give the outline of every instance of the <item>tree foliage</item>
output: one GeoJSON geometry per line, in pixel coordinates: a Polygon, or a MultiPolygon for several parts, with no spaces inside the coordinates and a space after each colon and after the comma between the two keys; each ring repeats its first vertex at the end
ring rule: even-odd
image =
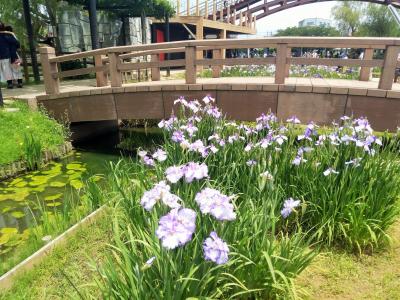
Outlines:
{"type": "Polygon", "coordinates": [[[352,2],[343,2],[333,7],[332,14],[338,25],[340,32],[345,36],[370,36],[374,37],[395,36],[400,36],[400,28],[387,6],[378,4],[363,4],[352,2]]]}
{"type": "MultiPolygon", "coordinates": [[[[166,16],[171,17],[175,13],[173,8],[168,0],[102,0],[98,0],[97,5],[98,9],[106,11],[113,13],[122,17],[139,17],[143,15],[154,17],[158,19],[162,19],[166,16]]],[[[71,4],[80,5],[84,7],[88,7],[88,0],[67,0],[67,2],[71,4]]]]}
{"type": "Polygon", "coordinates": [[[336,28],[328,26],[305,26],[303,27],[289,27],[285,29],[278,30],[276,36],[340,36],[340,33],[336,28]]]}
{"type": "Polygon", "coordinates": [[[349,2],[345,1],[347,2],[342,2],[336,5],[332,9],[332,14],[338,25],[339,31],[345,36],[355,36],[359,29],[361,24],[361,20],[363,13],[364,4],[360,4],[359,2],[349,2]]]}
{"type": "MultiPolygon", "coordinates": [[[[19,39],[23,46],[27,46],[27,40],[25,23],[22,4],[20,0],[17,1],[13,0],[0,0],[0,21],[7,25],[11,25],[15,33],[19,39]]],[[[45,11],[45,1],[41,0],[30,0],[31,15],[33,28],[33,32],[40,38],[44,32],[47,23],[49,23],[49,18],[45,11]]]]}
{"type": "Polygon", "coordinates": [[[368,4],[365,10],[365,17],[361,25],[359,34],[363,36],[374,36],[378,37],[393,36],[400,36],[400,27],[397,23],[389,9],[385,5],[368,4]]]}

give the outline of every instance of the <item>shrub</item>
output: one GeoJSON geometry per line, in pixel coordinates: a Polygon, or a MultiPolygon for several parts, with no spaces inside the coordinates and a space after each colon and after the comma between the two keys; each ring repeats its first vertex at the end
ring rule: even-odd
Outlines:
{"type": "Polygon", "coordinates": [[[355,120],[344,117],[330,129],[320,129],[314,122],[302,127],[296,117],[289,118],[286,124],[280,123],[273,114],[262,115],[253,126],[227,121],[213,104],[213,98],[205,97],[203,106],[197,101],[188,102],[181,98],[175,102],[183,107],[178,116],[159,123],[164,135],[164,147],[151,152],[138,151],[138,162],[120,162],[113,166],[110,179],[110,194],[116,201],[113,254],[100,269],[103,280],[98,283],[105,298],[160,299],[185,299],[190,297],[236,299],[296,298],[296,291],[293,286],[293,279],[309,265],[316,252],[314,245],[342,246],[352,251],[361,251],[382,245],[388,238],[386,230],[398,214],[398,199],[400,192],[400,178],[398,158],[392,149],[399,146],[396,137],[383,147],[380,139],[374,136],[367,120],[363,118],[355,120]]]}

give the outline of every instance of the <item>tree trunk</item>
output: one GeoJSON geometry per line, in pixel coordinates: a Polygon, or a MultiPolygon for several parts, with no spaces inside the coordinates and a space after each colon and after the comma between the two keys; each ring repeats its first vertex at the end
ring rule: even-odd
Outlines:
{"type": "MultiPolygon", "coordinates": [[[[142,39],[142,43],[143,45],[147,43],[147,28],[146,15],[144,9],[141,14],[141,23],[142,39]]],[[[148,69],[145,69],[145,75],[146,81],[148,78],[148,69]]],[[[146,57],[145,55],[144,60],[147,61],[147,56],[146,57]]]]}
{"type": "Polygon", "coordinates": [[[29,82],[30,78],[29,77],[29,71],[27,59],[27,55],[26,50],[24,46],[22,46],[21,49],[21,56],[23,64],[23,70],[24,74],[25,82],[29,82]]]}

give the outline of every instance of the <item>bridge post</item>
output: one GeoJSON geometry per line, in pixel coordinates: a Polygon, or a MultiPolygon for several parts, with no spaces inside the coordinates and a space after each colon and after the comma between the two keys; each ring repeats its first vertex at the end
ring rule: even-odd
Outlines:
{"type": "MultiPolygon", "coordinates": [[[[152,67],[151,70],[151,80],[154,81],[159,81],[160,79],[160,68],[159,66],[157,67],[152,67]]],[[[152,54],[151,57],[151,62],[159,62],[159,54],[152,54]]]]}
{"type": "MultiPolygon", "coordinates": [[[[288,78],[290,74],[290,63],[286,62],[285,67],[285,77],[287,77],[288,78]]],[[[287,47],[287,58],[290,58],[291,56],[291,48],[289,47],[287,47]]]]}
{"type": "MultiPolygon", "coordinates": [[[[100,87],[107,86],[107,77],[103,69],[102,71],[96,71],[96,83],[97,87],[100,87]]],[[[103,61],[103,56],[101,55],[95,55],[94,58],[95,67],[102,67],[104,66],[103,61]]]]}
{"type": "Polygon", "coordinates": [[[109,54],[109,68],[111,84],[111,87],[121,87],[122,85],[122,78],[121,73],[118,68],[119,59],[118,54],[119,53],[111,52],[109,54]]]}
{"type": "MultiPolygon", "coordinates": [[[[371,68],[369,67],[361,67],[360,71],[360,75],[359,80],[362,81],[368,81],[370,80],[371,68]]],[[[365,50],[363,59],[365,60],[369,60],[373,59],[373,55],[374,49],[370,48],[366,48],[365,50]]]]}
{"type": "Polygon", "coordinates": [[[277,47],[276,61],[275,63],[276,67],[275,74],[275,83],[278,84],[285,84],[285,80],[287,61],[288,45],[286,44],[278,44],[277,47]]]}
{"type": "Polygon", "coordinates": [[[213,0],[213,20],[216,21],[217,17],[216,15],[217,11],[216,0],[213,0]]]}
{"type": "Polygon", "coordinates": [[[196,83],[196,67],[195,63],[196,53],[196,47],[194,46],[186,46],[185,49],[185,76],[186,84],[192,84],[196,83]]]}
{"type": "MultiPolygon", "coordinates": [[[[213,65],[212,68],[212,77],[215,78],[219,78],[221,74],[221,66],[219,65],[213,65]]],[[[213,49],[212,52],[212,58],[215,59],[221,59],[222,57],[222,49],[213,49]]]]}
{"type": "MultiPolygon", "coordinates": [[[[196,40],[203,40],[204,38],[204,31],[203,18],[200,18],[196,24],[196,40]]],[[[196,51],[196,59],[203,59],[203,50],[199,50],[201,51],[196,51]]],[[[197,66],[197,71],[202,71],[203,67],[204,66],[197,66]]]]}
{"type": "Polygon", "coordinates": [[[380,79],[378,87],[379,89],[390,90],[392,89],[392,86],[395,75],[395,72],[397,64],[397,60],[400,50],[400,46],[386,46],[386,48],[384,58],[384,62],[380,79]]]}
{"type": "Polygon", "coordinates": [[[39,49],[40,57],[42,68],[44,82],[46,94],[58,94],[59,90],[60,82],[58,77],[53,77],[53,75],[57,74],[58,70],[57,63],[48,61],[52,58],[57,56],[55,54],[55,49],[51,47],[41,47],[39,49]]]}

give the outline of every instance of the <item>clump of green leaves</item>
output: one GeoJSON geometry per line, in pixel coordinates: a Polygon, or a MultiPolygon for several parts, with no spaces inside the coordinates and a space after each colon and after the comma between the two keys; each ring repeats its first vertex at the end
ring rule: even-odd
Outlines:
{"type": "Polygon", "coordinates": [[[34,134],[26,134],[25,132],[24,137],[24,145],[25,159],[27,164],[28,170],[34,170],[39,169],[43,162],[43,155],[41,142],[32,135],[34,134]]]}

